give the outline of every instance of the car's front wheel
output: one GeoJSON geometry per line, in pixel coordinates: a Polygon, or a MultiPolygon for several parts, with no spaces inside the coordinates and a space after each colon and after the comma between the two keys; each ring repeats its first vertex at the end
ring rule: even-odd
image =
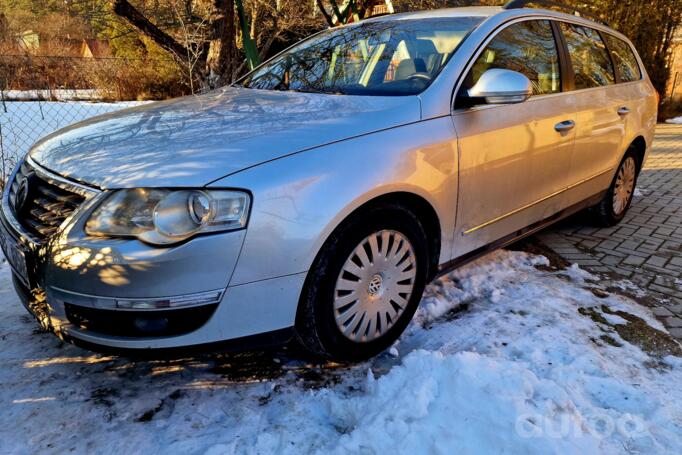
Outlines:
{"type": "Polygon", "coordinates": [[[297,332],[303,345],[311,351],[328,358],[351,361],[365,359],[375,355],[387,348],[398,338],[410,321],[420,301],[426,281],[428,261],[428,250],[425,231],[417,217],[410,211],[398,205],[387,205],[369,209],[351,218],[333,233],[318,256],[306,282],[299,308],[297,320],[297,332]]]}

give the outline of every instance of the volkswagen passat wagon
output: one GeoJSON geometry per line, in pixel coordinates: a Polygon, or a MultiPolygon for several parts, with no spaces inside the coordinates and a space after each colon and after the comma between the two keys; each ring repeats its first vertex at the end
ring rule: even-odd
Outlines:
{"type": "Polygon", "coordinates": [[[622,219],[630,205],[637,177],[652,142],[658,98],[632,45],[626,37],[601,24],[570,15],[534,9],[462,8],[379,17],[317,34],[267,61],[236,84],[199,96],[151,104],[97,117],[56,132],[35,144],[13,173],[2,202],[2,245],[20,298],[40,322],[61,336],[90,346],[134,350],[195,346],[230,340],[241,346],[254,341],[280,342],[295,337],[311,351],[336,359],[362,359],[376,354],[396,340],[412,318],[426,284],[441,273],[585,208],[597,223],[610,226],[622,219]]]}

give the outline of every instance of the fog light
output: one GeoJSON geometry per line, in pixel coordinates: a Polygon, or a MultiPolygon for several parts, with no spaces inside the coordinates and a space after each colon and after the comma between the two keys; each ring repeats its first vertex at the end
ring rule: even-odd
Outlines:
{"type": "Polygon", "coordinates": [[[146,318],[138,317],[133,320],[133,324],[135,328],[141,332],[152,333],[161,332],[167,329],[169,322],[167,318],[146,318]]]}
{"type": "Polygon", "coordinates": [[[116,307],[120,309],[137,310],[148,310],[165,309],[182,308],[219,303],[222,297],[224,290],[216,290],[199,293],[164,298],[136,299],[116,299],[116,307]]]}

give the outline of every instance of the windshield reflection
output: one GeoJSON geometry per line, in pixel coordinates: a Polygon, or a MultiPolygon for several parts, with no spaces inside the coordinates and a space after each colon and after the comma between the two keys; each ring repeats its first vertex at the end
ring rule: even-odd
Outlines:
{"type": "Polygon", "coordinates": [[[243,87],[269,90],[282,90],[321,93],[365,95],[412,95],[421,92],[431,83],[471,30],[482,21],[479,17],[457,17],[455,18],[388,20],[370,21],[335,29],[316,35],[275,57],[248,75],[241,83],[243,87]]]}

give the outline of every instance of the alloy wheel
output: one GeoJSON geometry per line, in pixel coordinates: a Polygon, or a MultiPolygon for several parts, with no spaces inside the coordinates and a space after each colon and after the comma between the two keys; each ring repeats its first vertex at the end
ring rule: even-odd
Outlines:
{"type": "Polygon", "coordinates": [[[636,173],[636,166],[634,158],[630,156],[624,160],[618,171],[613,192],[613,211],[615,215],[619,215],[624,211],[628,204],[634,190],[636,173]]]}

